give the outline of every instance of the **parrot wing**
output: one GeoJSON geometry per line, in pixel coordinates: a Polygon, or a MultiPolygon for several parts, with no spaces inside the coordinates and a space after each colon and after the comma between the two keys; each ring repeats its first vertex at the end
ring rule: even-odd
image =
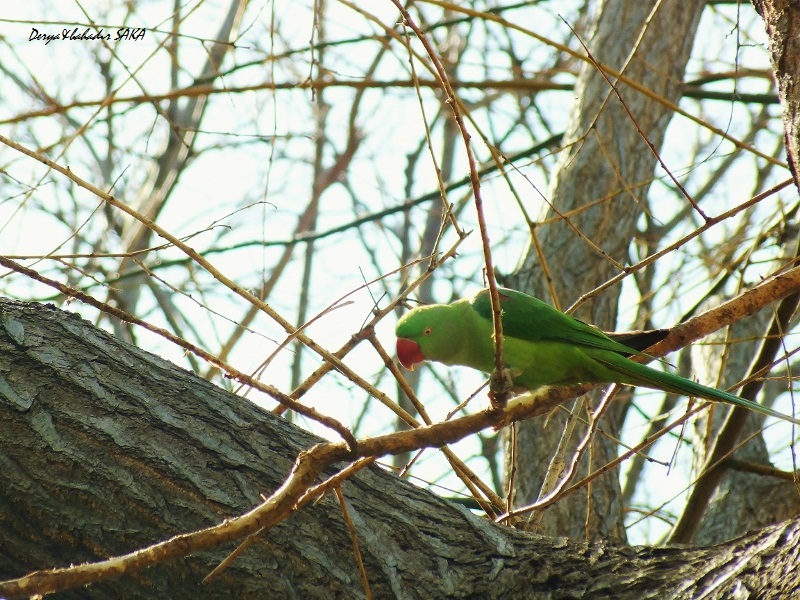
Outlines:
{"type": "MultiPolygon", "coordinates": [[[[504,336],[535,342],[558,342],[610,351],[627,356],[644,354],[638,350],[613,339],[597,328],[576,319],[557,310],[539,299],[517,291],[504,288],[498,288],[502,313],[503,330],[504,336]]],[[[489,290],[485,289],[477,293],[471,300],[472,308],[483,318],[492,321],[491,304],[489,290]]]]}
{"type": "MultiPolygon", "coordinates": [[[[590,359],[616,374],[611,381],[653,388],[684,395],[701,397],[710,400],[723,402],[800,425],[800,419],[786,415],[769,408],[723,391],[711,388],[671,373],[656,370],[626,358],[632,355],[647,356],[637,349],[613,339],[600,330],[561,312],[534,297],[512,290],[499,287],[504,336],[534,342],[556,342],[582,347],[590,359]]],[[[666,336],[667,332],[657,330],[628,338],[624,335],[615,337],[639,348],[645,348],[666,336]]],[[[472,307],[483,319],[492,320],[491,302],[488,290],[481,290],[470,300],[472,307]]]]}

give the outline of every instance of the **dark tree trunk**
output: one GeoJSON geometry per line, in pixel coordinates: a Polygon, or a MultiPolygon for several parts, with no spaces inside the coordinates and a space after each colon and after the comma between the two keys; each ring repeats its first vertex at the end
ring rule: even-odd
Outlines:
{"type": "MultiPolygon", "coordinates": [[[[45,305],[0,301],[0,579],[11,579],[35,570],[105,559],[247,511],[284,481],[299,451],[320,441],[283,420],[159,358],[121,342],[77,317],[45,305]]],[[[791,521],[712,548],[632,548],[601,543],[583,544],[535,536],[492,523],[375,467],[361,472],[342,487],[356,531],[372,593],[377,598],[593,598],[694,597],[704,589],[710,598],[725,598],[742,585],[760,597],[785,598],[800,585],[800,572],[796,567],[800,536],[800,521],[791,521]]],[[[221,548],[59,595],[65,598],[355,598],[364,596],[351,541],[334,495],[298,511],[243,553],[217,581],[205,586],[200,580],[234,548],[221,548]]],[[[0,582],[0,597],[11,598],[10,587],[0,582]]]]}

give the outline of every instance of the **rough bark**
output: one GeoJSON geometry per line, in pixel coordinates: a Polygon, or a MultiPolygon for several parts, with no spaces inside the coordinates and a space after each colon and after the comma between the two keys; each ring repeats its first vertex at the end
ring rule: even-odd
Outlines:
{"type": "MultiPolygon", "coordinates": [[[[48,306],[0,300],[0,580],[10,579],[34,570],[103,559],[243,513],[282,483],[299,451],[321,441],[291,424],[153,355],[121,342],[79,318],[48,306]]],[[[732,590],[745,588],[764,597],[775,597],[800,585],[796,563],[800,549],[800,521],[792,521],[719,546],[703,549],[624,547],[601,542],[586,544],[540,537],[494,524],[375,467],[359,474],[342,486],[375,598],[647,598],[651,597],[690,598],[705,590],[710,598],[727,598],[732,590]]],[[[216,581],[204,587],[200,581],[232,548],[206,552],[125,577],[58,595],[64,598],[347,598],[364,597],[353,553],[353,547],[335,499],[327,497],[316,505],[303,508],[249,549],[216,581]]],[[[0,597],[12,597],[0,582],[0,597]]]]}
{"type": "Polygon", "coordinates": [[[769,42],[772,65],[778,89],[779,98],[783,111],[784,130],[788,161],[795,183],[800,191],[800,75],[800,10],[800,4],[795,0],[753,0],[753,5],[764,20],[769,42]]]}
{"type": "MultiPolygon", "coordinates": [[[[616,85],[633,118],[627,112],[595,65],[584,64],[575,88],[577,101],[562,146],[560,161],[551,186],[550,201],[554,207],[544,217],[555,221],[538,229],[543,256],[531,249],[513,280],[513,286],[548,300],[551,295],[542,263],[550,269],[553,286],[562,308],[619,272],[608,257],[620,264],[627,264],[628,250],[640,217],[657,160],[636,128],[636,123],[656,149],[660,149],[671,114],[663,105],[620,82],[616,85]],[[570,214],[569,223],[557,215],[570,214]],[[588,242],[593,242],[606,256],[588,242]]],[[[624,71],[624,75],[672,102],[680,100],[684,71],[705,2],[670,0],[662,2],[632,0],[625,2],[604,2],[600,8],[595,31],[587,46],[597,62],[624,71]]],[[[582,493],[560,501],[546,510],[540,532],[575,537],[625,539],[618,471],[614,470],[594,481],[589,499],[582,493]]],[[[536,500],[546,466],[563,430],[564,416],[557,413],[545,429],[539,422],[522,425],[517,436],[515,504],[522,505],[536,500]]],[[[582,308],[575,315],[606,329],[615,328],[618,286],[582,308]]],[[[617,455],[617,445],[605,436],[597,436],[592,451],[595,465],[605,464],[617,455]]],[[[615,437],[621,420],[622,403],[617,403],[605,418],[603,427],[615,437]]],[[[584,460],[581,474],[586,474],[588,461],[584,460]]]]}

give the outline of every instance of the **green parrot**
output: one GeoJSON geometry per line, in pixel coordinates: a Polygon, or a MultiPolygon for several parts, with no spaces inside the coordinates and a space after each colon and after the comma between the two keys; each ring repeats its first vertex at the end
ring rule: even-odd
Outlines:
{"type": "MultiPolygon", "coordinates": [[[[536,298],[514,290],[498,288],[504,336],[503,356],[516,388],[523,390],[534,390],[542,387],[586,383],[616,383],[653,388],[673,393],[724,402],[800,425],[799,420],[758,404],[670,373],[660,371],[630,360],[628,356],[643,355],[640,351],[666,336],[662,329],[642,334],[608,334],[561,312],[536,298]]],[[[447,305],[437,304],[415,308],[400,318],[396,328],[398,359],[404,367],[413,370],[414,365],[428,359],[448,365],[462,365],[488,373],[494,369],[493,323],[489,290],[484,289],[467,299],[459,300],[447,305]]]]}

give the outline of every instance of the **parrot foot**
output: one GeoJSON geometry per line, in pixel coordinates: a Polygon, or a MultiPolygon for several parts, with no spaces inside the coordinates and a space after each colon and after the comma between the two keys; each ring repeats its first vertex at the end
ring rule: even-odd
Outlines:
{"type": "Polygon", "coordinates": [[[505,368],[500,371],[493,371],[491,375],[489,384],[490,390],[488,394],[492,407],[497,408],[501,408],[505,407],[513,393],[514,386],[510,369],[505,368]]]}

